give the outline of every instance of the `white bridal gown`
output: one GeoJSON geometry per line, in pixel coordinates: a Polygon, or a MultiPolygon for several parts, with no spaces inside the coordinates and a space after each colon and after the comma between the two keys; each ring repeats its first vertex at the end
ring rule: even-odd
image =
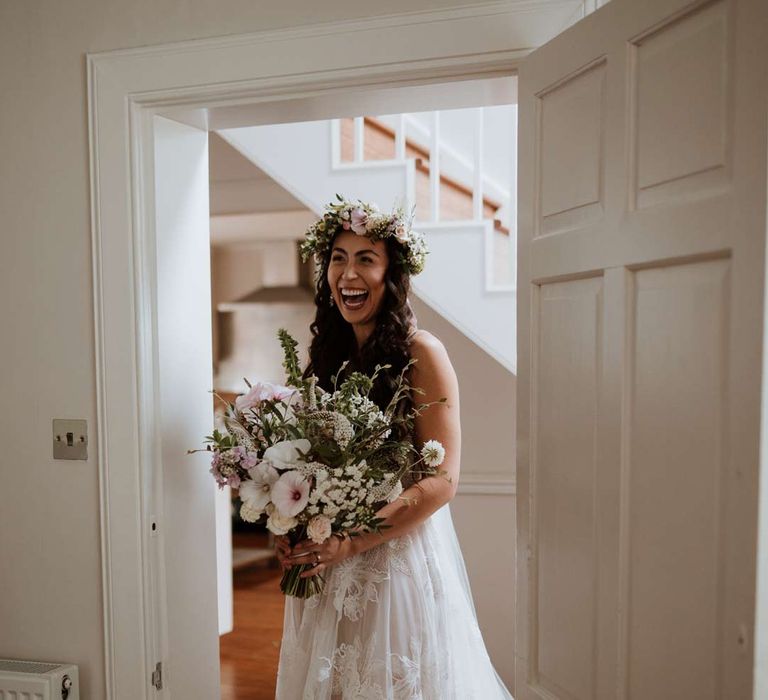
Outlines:
{"type": "Polygon", "coordinates": [[[286,596],[283,637],[278,670],[276,700],[499,700],[512,698],[490,662],[477,622],[465,567],[447,504],[412,531],[341,562],[325,571],[326,584],[323,593],[306,600],[286,596]]]}

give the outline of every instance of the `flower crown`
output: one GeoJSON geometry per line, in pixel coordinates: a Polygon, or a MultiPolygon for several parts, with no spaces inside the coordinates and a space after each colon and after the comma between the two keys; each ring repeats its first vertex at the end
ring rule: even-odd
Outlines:
{"type": "Polygon", "coordinates": [[[382,214],[374,203],[365,203],[360,200],[348,201],[336,193],[338,201],[327,204],[322,218],[311,226],[305,233],[305,239],[300,245],[300,254],[305,263],[313,253],[317,256],[316,260],[318,264],[327,251],[336,234],[344,230],[350,230],[359,236],[366,236],[374,241],[394,237],[401,245],[401,250],[397,261],[412,275],[418,274],[423,270],[426,256],[428,252],[423,235],[410,228],[412,217],[406,217],[403,207],[398,207],[390,214],[382,214]]]}

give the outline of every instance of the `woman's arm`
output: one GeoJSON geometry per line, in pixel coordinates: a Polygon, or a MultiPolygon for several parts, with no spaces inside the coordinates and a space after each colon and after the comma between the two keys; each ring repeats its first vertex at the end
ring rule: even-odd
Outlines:
{"type": "MultiPolygon", "coordinates": [[[[445,398],[445,402],[429,406],[415,420],[415,436],[417,449],[430,439],[439,440],[445,449],[445,458],[441,468],[448,474],[428,476],[406,489],[399,498],[380,509],[377,514],[388,527],[380,533],[369,532],[341,540],[334,536],[321,546],[306,540],[293,548],[292,554],[297,563],[311,561],[317,552],[323,562],[332,564],[376,546],[388,540],[401,536],[419,525],[454,496],[459,481],[461,443],[459,409],[459,395],[457,378],[443,344],[436,338],[425,331],[417,331],[411,347],[411,356],[418,361],[411,367],[410,385],[422,389],[424,394],[414,393],[414,403],[427,403],[445,398]]],[[[324,563],[302,574],[308,576],[323,572],[324,563]]]]}

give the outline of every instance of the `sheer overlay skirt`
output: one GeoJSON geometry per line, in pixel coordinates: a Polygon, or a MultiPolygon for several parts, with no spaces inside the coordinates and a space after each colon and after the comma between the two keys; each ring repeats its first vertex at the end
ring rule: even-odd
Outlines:
{"type": "Polygon", "coordinates": [[[275,700],[507,700],[513,698],[493,668],[479,629],[466,571],[447,504],[414,530],[327,569],[324,592],[305,601],[287,596],[275,700]]]}

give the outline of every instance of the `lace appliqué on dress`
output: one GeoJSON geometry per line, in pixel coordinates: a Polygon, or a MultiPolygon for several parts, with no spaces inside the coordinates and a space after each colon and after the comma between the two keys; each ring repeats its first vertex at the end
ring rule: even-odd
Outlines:
{"type": "Polygon", "coordinates": [[[435,657],[422,656],[419,643],[415,637],[410,638],[409,655],[389,653],[389,664],[374,655],[374,641],[364,646],[359,636],[352,643],[339,645],[332,658],[323,658],[325,664],[318,676],[319,683],[331,683],[332,698],[342,700],[425,700],[436,696],[430,695],[430,690],[436,690],[437,664],[435,657]],[[392,683],[388,694],[387,679],[392,683]]]}
{"type": "Polygon", "coordinates": [[[391,568],[410,577],[412,572],[406,560],[405,552],[412,543],[410,535],[404,536],[390,540],[360,554],[344,560],[336,565],[331,582],[334,587],[332,592],[335,609],[349,619],[354,621],[359,619],[368,602],[379,602],[377,585],[390,578],[391,568]]]}
{"type": "Polygon", "coordinates": [[[365,700],[387,700],[385,690],[375,679],[382,676],[385,670],[383,660],[376,658],[373,653],[373,644],[368,644],[364,650],[360,637],[355,637],[354,642],[350,644],[343,643],[335,650],[332,658],[323,658],[325,665],[320,671],[318,679],[321,683],[330,681],[332,696],[346,699],[365,700]]]}

